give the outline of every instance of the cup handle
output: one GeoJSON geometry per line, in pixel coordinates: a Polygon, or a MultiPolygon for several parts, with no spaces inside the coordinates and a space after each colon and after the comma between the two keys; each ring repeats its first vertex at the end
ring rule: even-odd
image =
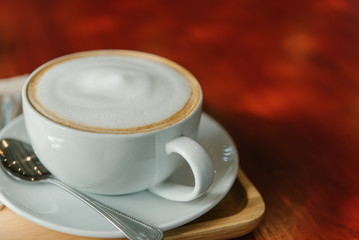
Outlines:
{"type": "Polygon", "coordinates": [[[206,191],[211,184],[213,180],[214,175],[214,171],[212,163],[210,158],[207,153],[202,146],[195,141],[190,138],[186,137],[180,137],[171,141],[166,144],[166,152],[169,156],[169,154],[176,153],[182,156],[186,160],[190,167],[194,176],[195,185],[192,187],[179,184],[164,180],[166,181],[148,189],[153,193],[159,196],[170,200],[183,202],[192,200],[198,197],[206,191]]]}

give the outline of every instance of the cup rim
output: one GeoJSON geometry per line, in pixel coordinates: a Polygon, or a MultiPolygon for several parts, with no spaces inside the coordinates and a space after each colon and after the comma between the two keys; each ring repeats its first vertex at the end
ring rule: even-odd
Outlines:
{"type": "Polygon", "coordinates": [[[43,119],[59,127],[69,130],[86,134],[93,133],[97,135],[99,134],[112,135],[140,135],[148,133],[159,132],[176,125],[180,124],[188,119],[202,109],[203,93],[200,84],[193,74],[183,67],[175,62],[166,58],[154,54],[132,50],[108,49],[103,50],[94,50],[77,52],[65,55],[49,61],[41,65],[37,68],[28,76],[22,89],[23,107],[27,107],[23,105],[25,102],[32,111],[43,119]],[[171,117],[179,114],[183,108],[170,117],[156,123],[143,126],[125,129],[119,129],[99,128],[95,131],[92,127],[86,128],[79,128],[63,122],[62,123],[44,114],[37,109],[31,101],[28,95],[29,82],[48,68],[52,66],[67,60],[89,56],[102,55],[110,55],[137,56],[162,63],[163,63],[180,73],[186,79],[189,84],[193,84],[193,88],[197,91],[190,93],[195,95],[195,97],[193,106],[189,109],[185,115],[170,122],[171,117]],[[164,124],[160,122],[167,122],[164,124]]]}

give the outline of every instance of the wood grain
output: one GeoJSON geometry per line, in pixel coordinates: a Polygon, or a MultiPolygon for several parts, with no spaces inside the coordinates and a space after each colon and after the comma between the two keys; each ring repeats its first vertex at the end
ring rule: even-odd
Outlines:
{"type": "Polygon", "coordinates": [[[252,231],[260,222],[265,210],[265,204],[260,194],[255,187],[246,176],[241,169],[239,169],[238,180],[234,185],[229,194],[217,206],[204,216],[194,222],[165,233],[165,239],[172,240],[186,239],[190,240],[203,239],[228,239],[244,235],[252,231]]]}

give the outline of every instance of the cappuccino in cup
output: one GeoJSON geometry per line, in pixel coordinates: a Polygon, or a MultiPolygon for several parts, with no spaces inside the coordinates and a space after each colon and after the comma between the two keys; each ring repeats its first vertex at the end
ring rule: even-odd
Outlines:
{"type": "Polygon", "coordinates": [[[58,179],[81,190],[99,194],[107,194],[111,195],[126,194],[147,190],[161,197],[177,201],[189,201],[203,194],[210,185],[213,179],[214,172],[211,160],[206,152],[195,139],[200,119],[203,95],[200,86],[195,77],[185,69],[172,61],[155,55],[135,51],[117,50],[99,50],[71,54],[53,60],[39,67],[28,77],[22,92],[22,102],[26,128],[32,145],[41,162],[58,179]],[[167,180],[184,161],[188,164],[194,176],[194,186],[184,186],[167,180]]]}
{"type": "Polygon", "coordinates": [[[28,85],[27,94],[29,101],[38,112],[48,118],[62,125],[81,130],[103,133],[117,133],[121,134],[146,132],[172,125],[182,120],[192,112],[199,102],[200,90],[197,82],[186,70],[167,60],[147,54],[128,51],[101,51],[97,52],[88,52],[67,56],[46,66],[34,75],[28,85]]]}

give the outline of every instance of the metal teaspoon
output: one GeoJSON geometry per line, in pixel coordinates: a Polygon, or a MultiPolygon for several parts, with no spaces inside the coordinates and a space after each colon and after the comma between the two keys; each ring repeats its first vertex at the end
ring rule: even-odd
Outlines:
{"type": "Polygon", "coordinates": [[[15,178],[33,182],[41,181],[54,184],[59,187],[65,190],[84,202],[89,206],[96,211],[123,233],[128,239],[153,240],[162,239],[163,235],[162,231],[156,227],[128,215],[103,203],[102,203],[87,195],[78,191],[56,179],[53,178],[51,174],[42,164],[35,154],[31,146],[28,144],[18,140],[12,139],[4,139],[0,141],[0,157],[1,165],[5,171],[15,178]]]}

